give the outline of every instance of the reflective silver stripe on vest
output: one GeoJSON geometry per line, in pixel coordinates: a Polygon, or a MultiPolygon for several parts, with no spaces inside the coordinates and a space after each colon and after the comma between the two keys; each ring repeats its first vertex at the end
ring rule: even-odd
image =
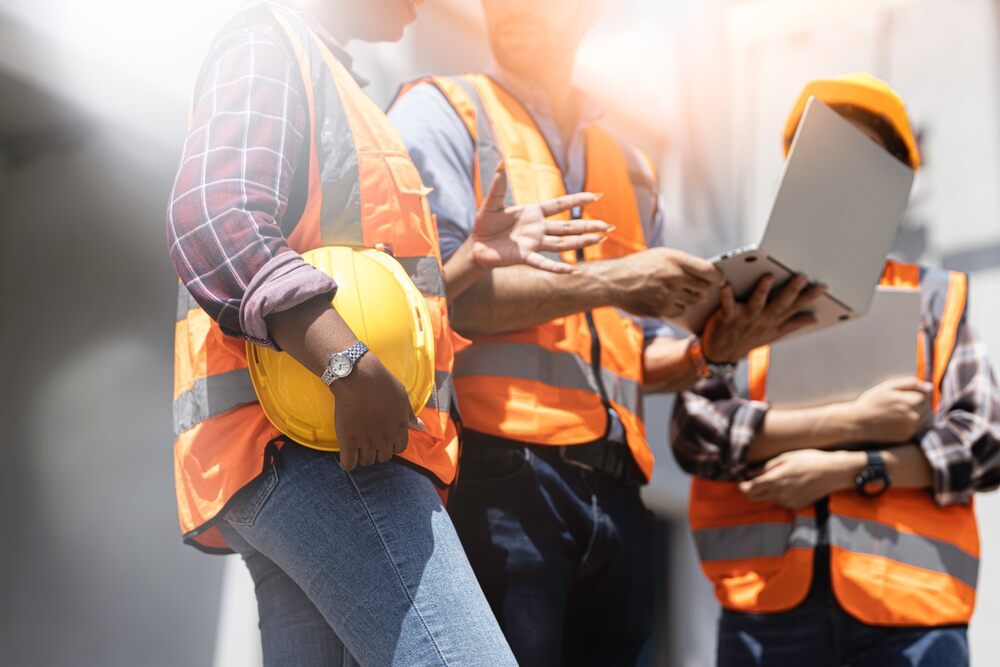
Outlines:
{"type": "MultiPolygon", "coordinates": [[[[574,353],[548,350],[537,345],[522,343],[484,343],[478,342],[457,353],[455,363],[455,377],[484,376],[494,376],[536,381],[558,388],[586,390],[595,394],[599,393],[590,363],[574,353]]],[[[620,376],[602,367],[602,377],[610,399],[633,413],[638,414],[641,398],[641,386],[639,382],[620,376]]]]}
{"type": "Polygon", "coordinates": [[[805,516],[796,516],[793,522],[771,523],[756,523],[714,528],[707,528],[693,531],[693,536],[701,561],[708,562],[783,556],[789,550],[795,548],[814,548],[818,542],[818,533],[814,518],[805,516]]]}
{"type": "Polygon", "coordinates": [[[977,586],[979,559],[951,543],[915,534],[900,532],[885,524],[834,514],[829,517],[830,544],[851,552],[890,559],[911,566],[951,576],[972,588],[977,586]]]}
{"type": "Polygon", "coordinates": [[[178,284],[177,308],[176,315],[177,322],[186,319],[190,310],[200,308],[187,288],[182,284],[178,284]]]}
{"type": "Polygon", "coordinates": [[[192,388],[179,395],[173,405],[174,425],[175,435],[179,436],[203,421],[215,417],[239,406],[257,402],[257,397],[253,387],[249,372],[245,368],[232,371],[195,380],[192,388]]]}
{"type": "MultiPolygon", "coordinates": [[[[475,85],[462,76],[448,77],[448,79],[458,85],[468,96],[476,111],[476,154],[479,166],[482,192],[484,199],[489,191],[496,171],[504,157],[499,147],[499,143],[495,135],[489,116],[486,112],[484,104],[475,85]]],[[[512,187],[509,185],[505,199],[505,205],[512,206],[516,204],[512,187]]]]}
{"type": "Polygon", "coordinates": [[[449,412],[455,393],[454,382],[451,374],[445,371],[435,371],[435,389],[428,406],[436,408],[440,412],[449,412]]]}
{"type": "Polygon", "coordinates": [[[427,297],[446,297],[445,281],[437,258],[433,256],[425,256],[423,257],[395,257],[399,262],[420,292],[427,297]]]}

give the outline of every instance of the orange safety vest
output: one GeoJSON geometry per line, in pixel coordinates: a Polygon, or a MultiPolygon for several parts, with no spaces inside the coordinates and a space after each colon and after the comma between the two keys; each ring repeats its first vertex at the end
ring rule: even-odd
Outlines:
{"type": "MultiPolygon", "coordinates": [[[[647,443],[642,415],[643,339],[642,320],[610,306],[568,316],[510,334],[476,336],[456,349],[455,380],[465,428],[496,436],[541,445],[576,445],[602,439],[608,430],[608,408],[613,409],[622,421],[633,457],[648,480],[654,459],[647,443]]],[[[473,183],[478,207],[487,193],[497,166],[504,161],[508,175],[508,205],[535,203],[567,194],[562,171],[530,113],[509,93],[484,74],[426,78],[404,86],[402,95],[420,83],[433,84],[443,93],[470,132],[475,148],[473,183]]],[[[622,147],[609,133],[594,124],[586,128],[586,191],[605,193],[602,199],[588,206],[581,217],[608,220],[617,227],[606,242],[579,252],[562,252],[561,260],[572,263],[616,258],[647,249],[641,220],[653,214],[647,199],[636,195],[644,173],[656,173],[650,161],[636,151],[622,147]]],[[[568,220],[569,212],[557,217],[568,220]]]]}
{"type": "MultiPolygon", "coordinates": [[[[311,140],[308,173],[295,176],[309,179],[304,211],[287,239],[297,253],[332,245],[375,247],[383,243],[403,266],[428,302],[435,339],[436,389],[427,407],[419,414],[429,433],[410,432],[410,444],[401,457],[425,470],[442,486],[452,483],[457,467],[458,445],[455,427],[451,420],[453,347],[448,319],[437,229],[425,196],[426,191],[400,137],[379,107],[362,91],[349,72],[323,42],[292,10],[264,2],[246,10],[237,20],[254,18],[274,23],[287,38],[300,66],[309,111],[311,140]]],[[[280,435],[261,410],[251,383],[242,339],[226,336],[181,285],[175,336],[174,420],[177,437],[175,445],[175,476],[180,524],[185,541],[207,551],[227,551],[227,546],[213,526],[235,493],[258,476],[267,464],[265,450],[280,435]]]]}
{"type": "MultiPolygon", "coordinates": [[[[926,490],[891,489],[878,498],[868,499],[851,490],[830,495],[827,534],[830,547],[832,588],[841,607],[866,624],[889,626],[931,626],[968,623],[974,607],[979,557],[978,530],[972,504],[939,507],[926,490]]],[[[795,511],[774,505],[749,501],[732,482],[717,482],[696,478],[691,486],[690,521],[704,572],[714,585],[719,602],[728,609],[745,612],[777,612],[792,609],[806,598],[812,581],[813,553],[819,537],[813,508],[795,511]]],[[[938,408],[942,379],[952,355],[958,328],[966,309],[967,277],[963,274],[888,261],[880,284],[921,289],[924,325],[918,334],[917,377],[929,377],[934,383],[933,407],[938,408]]],[[[743,394],[756,401],[765,401],[769,348],[761,347],[750,354],[743,394]]]]}

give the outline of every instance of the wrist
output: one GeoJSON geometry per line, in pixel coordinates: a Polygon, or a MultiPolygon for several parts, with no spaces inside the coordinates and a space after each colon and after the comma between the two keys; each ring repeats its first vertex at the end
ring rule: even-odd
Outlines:
{"type": "Polygon", "coordinates": [[[857,451],[839,450],[830,453],[833,465],[831,469],[837,490],[846,490],[855,488],[856,478],[867,466],[867,455],[865,451],[857,451]]]}
{"type": "Polygon", "coordinates": [[[587,287],[595,301],[602,306],[621,307],[623,291],[619,288],[618,270],[615,261],[598,261],[596,262],[586,262],[579,265],[579,274],[585,281],[587,287]]]}
{"type": "Polygon", "coordinates": [[[830,445],[838,445],[863,441],[867,439],[866,426],[858,408],[853,402],[842,402],[826,406],[824,410],[826,419],[832,426],[831,430],[835,436],[831,440],[830,445]]]}

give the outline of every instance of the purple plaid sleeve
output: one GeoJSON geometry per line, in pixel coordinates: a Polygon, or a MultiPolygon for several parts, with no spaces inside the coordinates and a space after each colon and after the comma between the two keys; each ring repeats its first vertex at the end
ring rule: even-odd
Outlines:
{"type": "Polygon", "coordinates": [[[678,394],[672,418],[670,440],[675,457],[682,469],[695,476],[716,480],[744,479],[749,471],[746,457],[749,446],[762,427],[769,406],[765,403],[739,398],[732,384],[719,379],[701,380],[693,389],[678,394]]]}
{"type": "Polygon", "coordinates": [[[974,492],[992,490],[1000,486],[1000,393],[985,345],[964,321],[958,329],[956,345],[942,383],[941,399],[932,428],[922,436],[919,443],[934,473],[933,494],[938,505],[967,504],[974,492]]]}
{"type": "Polygon", "coordinates": [[[307,265],[289,246],[279,223],[286,209],[295,166],[307,144],[308,119],[303,86],[292,54],[274,27],[262,25],[236,29],[219,37],[210,55],[194,107],[191,127],[171,196],[167,218],[170,253],[178,275],[197,303],[218,323],[225,334],[245,337],[260,344],[271,345],[264,319],[270,313],[287,309],[317,295],[334,293],[336,286],[331,278],[307,265]]]}

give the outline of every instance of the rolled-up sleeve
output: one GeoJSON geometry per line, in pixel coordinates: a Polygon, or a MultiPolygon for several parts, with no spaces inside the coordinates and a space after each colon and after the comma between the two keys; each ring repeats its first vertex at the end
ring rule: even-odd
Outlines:
{"type": "Polygon", "coordinates": [[[263,25],[223,34],[214,46],[193,108],[192,122],[169,203],[167,218],[169,251],[179,278],[195,300],[227,335],[240,336],[263,345],[272,345],[264,319],[271,313],[286,310],[318,295],[332,295],[337,287],[333,279],[305,263],[289,246],[281,224],[296,167],[307,143],[308,121],[303,85],[292,57],[274,27],[263,25]]]}
{"type": "Polygon", "coordinates": [[[700,381],[693,389],[678,394],[672,417],[670,439],[673,452],[681,468],[692,475],[713,480],[727,480],[744,479],[748,473],[747,453],[750,445],[762,428],[769,407],[767,403],[743,399],[737,396],[731,383],[718,379],[709,379],[700,381]]]}
{"type": "Polygon", "coordinates": [[[942,506],[967,503],[975,492],[992,490],[1000,486],[1000,393],[985,343],[976,336],[964,320],[958,330],[955,348],[942,382],[940,404],[931,428],[920,438],[919,444],[934,473],[933,493],[937,503],[942,506]]]}

